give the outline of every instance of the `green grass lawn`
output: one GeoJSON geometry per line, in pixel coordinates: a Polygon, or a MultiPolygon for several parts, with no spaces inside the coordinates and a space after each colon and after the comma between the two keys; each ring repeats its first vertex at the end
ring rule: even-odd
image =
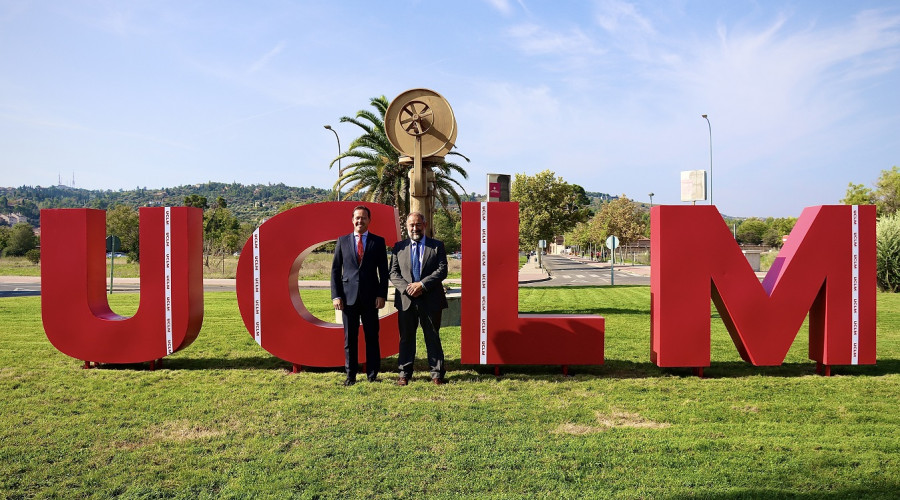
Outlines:
{"type": "MultiPolygon", "coordinates": [[[[499,380],[489,370],[459,364],[459,328],[442,329],[450,383],[440,387],[429,383],[421,341],[415,380],[406,388],[393,385],[396,357],[386,359],[381,383],[341,387],[342,371],[318,369],[290,375],[288,365],[259,348],[242,326],[233,293],[207,293],[203,330],[194,345],[166,359],[163,369],[152,372],[140,365],[81,370],[81,362],[55,351],[42,332],[39,297],[0,298],[0,498],[46,497],[207,498],[451,498],[896,498],[900,487],[900,295],[878,294],[878,366],[835,368],[833,378],[815,376],[814,363],[806,359],[806,332],[802,330],[782,367],[756,368],[742,363],[720,321],[714,320],[713,363],[701,380],[685,369],[662,370],[649,363],[649,287],[522,289],[520,302],[522,311],[597,313],[606,317],[606,365],[572,368],[573,377],[563,377],[558,367],[507,367],[499,380]]],[[[322,318],[332,317],[327,290],[303,291],[305,302],[322,318]]],[[[133,310],[138,295],[112,295],[114,307],[133,310]]]]}

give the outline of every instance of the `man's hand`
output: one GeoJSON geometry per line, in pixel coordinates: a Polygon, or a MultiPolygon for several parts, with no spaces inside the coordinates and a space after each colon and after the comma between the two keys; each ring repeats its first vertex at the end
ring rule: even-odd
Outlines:
{"type": "Polygon", "coordinates": [[[376,297],[376,302],[375,300],[376,308],[377,309],[383,309],[385,306],[385,298],[380,297],[376,297]]]}
{"type": "Polygon", "coordinates": [[[409,284],[406,288],[406,294],[412,297],[417,297],[421,296],[424,292],[424,288],[421,282],[415,282],[409,284]]]}
{"type": "Polygon", "coordinates": [[[333,305],[335,310],[342,310],[343,308],[343,303],[341,298],[334,298],[333,301],[333,305]]]}

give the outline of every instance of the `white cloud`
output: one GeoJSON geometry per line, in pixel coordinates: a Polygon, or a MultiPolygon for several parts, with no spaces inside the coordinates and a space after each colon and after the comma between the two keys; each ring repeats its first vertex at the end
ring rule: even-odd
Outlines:
{"type": "Polygon", "coordinates": [[[177,179],[215,174],[254,181],[269,180],[325,185],[333,180],[334,136],[321,125],[334,124],[345,145],[358,131],[336,119],[364,107],[372,95],[395,93],[414,86],[432,87],[451,99],[459,126],[458,147],[474,161],[467,165],[474,191],[483,191],[483,172],[536,172],[547,168],[589,190],[628,194],[639,199],[655,191],[654,202],[678,203],[678,170],[709,167],[709,147],[704,112],[711,118],[715,166],[715,202],[731,215],[796,215],[804,205],[837,201],[849,181],[870,183],[900,155],[895,132],[900,125],[900,20],[890,0],[865,0],[892,10],[862,12],[851,4],[803,2],[788,8],[768,2],[704,4],[634,0],[534,3],[532,14],[521,0],[484,0],[451,9],[432,2],[393,5],[358,16],[357,8],[339,2],[209,10],[189,3],[118,4],[99,2],[3,5],[0,18],[11,18],[56,44],[43,51],[28,50],[30,38],[8,31],[11,59],[0,83],[0,127],[27,140],[26,131],[39,138],[17,155],[27,165],[47,160],[43,152],[65,151],[51,162],[53,178],[67,155],[83,157],[81,169],[96,164],[170,165],[177,179]],[[394,29],[399,17],[412,25],[439,17],[458,28],[438,37],[410,39],[405,31],[394,29]],[[388,48],[347,74],[346,59],[372,40],[388,48]],[[96,96],[96,81],[110,82],[110,97],[96,96]],[[61,54],[74,63],[70,69],[46,56],[61,54]],[[83,36],[85,26],[110,37],[83,36]],[[179,150],[179,140],[194,148],[187,156],[179,150]],[[148,105],[172,97],[173,106],[148,105]],[[34,111],[7,105],[33,103],[34,111]],[[106,51],[96,41],[111,40],[106,51]]]}
{"type": "Polygon", "coordinates": [[[863,14],[853,23],[828,29],[806,29],[792,32],[786,26],[785,19],[780,18],[763,30],[732,33],[720,29],[720,44],[710,47],[696,46],[689,49],[682,64],[674,69],[684,93],[711,107],[726,110],[734,117],[735,126],[747,137],[759,136],[778,142],[786,138],[784,132],[773,134],[773,123],[789,126],[789,136],[813,133],[860,111],[864,105],[864,89],[859,80],[875,74],[898,70],[897,51],[900,47],[900,17],[888,19],[863,14]]]}
{"type": "Polygon", "coordinates": [[[608,32],[615,34],[627,32],[636,32],[642,34],[654,34],[655,30],[650,20],[640,14],[637,8],[634,4],[618,0],[602,0],[597,2],[595,18],[598,25],[608,32]]]}
{"type": "Polygon", "coordinates": [[[485,0],[490,6],[504,15],[510,15],[512,12],[512,6],[508,0],[485,0]]]}
{"type": "Polygon", "coordinates": [[[603,50],[596,46],[593,40],[578,28],[571,29],[567,32],[561,33],[545,29],[535,24],[521,24],[511,28],[506,32],[515,42],[518,49],[529,55],[551,55],[564,57],[597,55],[602,54],[603,50]]]}
{"type": "Polygon", "coordinates": [[[283,39],[273,48],[268,52],[251,64],[249,69],[249,73],[254,73],[260,70],[267,65],[270,60],[282,52],[285,48],[287,44],[283,39]]]}
{"type": "Polygon", "coordinates": [[[492,103],[473,104],[460,112],[470,130],[461,133],[460,147],[495,166],[491,171],[537,171],[548,168],[591,189],[633,195],[655,190],[663,203],[677,203],[678,171],[709,167],[707,125],[699,114],[708,113],[712,122],[715,200],[725,212],[735,215],[796,215],[803,206],[837,202],[848,180],[860,181],[837,158],[854,157],[861,146],[889,123],[898,124],[897,111],[873,101],[869,86],[900,69],[900,17],[867,11],[845,21],[817,24],[785,14],[773,14],[768,23],[751,25],[743,21],[696,27],[694,33],[660,31],[631,4],[604,1],[597,21],[607,32],[620,34],[607,42],[616,44],[604,52],[605,36],[582,25],[558,32],[540,23],[520,24],[505,32],[519,51],[546,70],[534,78],[535,84],[494,83],[483,93],[492,103]],[[492,119],[480,122],[473,142],[471,127],[483,115],[492,119]]]}
{"type": "Polygon", "coordinates": [[[54,7],[68,12],[66,15],[96,29],[123,38],[134,36],[144,36],[152,34],[155,17],[159,12],[145,6],[113,2],[94,4],[87,8],[73,4],[59,4],[54,7]]]}

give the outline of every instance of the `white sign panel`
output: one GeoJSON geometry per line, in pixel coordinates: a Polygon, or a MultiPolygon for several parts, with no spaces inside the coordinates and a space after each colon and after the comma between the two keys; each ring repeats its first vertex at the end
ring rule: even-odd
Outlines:
{"type": "Polygon", "coordinates": [[[611,250],[615,250],[619,245],[619,239],[615,236],[612,236],[612,235],[607,238],[606,243],[607,248],[611,250]]]}
{"type": "Polygon", "coordinates": [[[707,199],[706,193],[707,173],[705,170],[694,170],[690,171],[681,171],[681,201],[688,202],[698,201],[707,199]]]}

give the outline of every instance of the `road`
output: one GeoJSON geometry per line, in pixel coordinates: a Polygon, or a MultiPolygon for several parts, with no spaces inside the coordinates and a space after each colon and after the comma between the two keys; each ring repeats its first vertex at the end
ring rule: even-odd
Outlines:
{"type": "MultiPolygon", "coordinates": [[[[39,296],[41,288],[40,277],[0,276],[0,298],[26,296],[39,296]]],[[[235,292],[235,279],[204,279],[203,292],[235,292]]],[[[139,278],[115,278],[113,285],[113,293],[140,293],[140,288],[139,278]]],[[[313,281],[299,281],[297,286],[301,289],[329,288],[331,284],[327,281],[313,281]]],[[[449,279],[444,282],[452,287],[459,287],[460,279],[449,279]]]]}
{"type": "MultiPolygon", "coordinates": [[[[593,262],[586,258],[552,255],[545,255],[543,259],[544,268],[548,270],[551,279],[524,284],[521,286],[599,286],[611,284],[610,264],[606,262],[593,262]]],[[[614,285],[650,285],[650,266],[615,265],[614,270],[614,285]]]]}
{"type": "Polygon", "coordinates": [[[31,296],[36,296],[40,295],[40,277],[30,277],[12,276],[10,277],[0,277],[0,298],[8,297],[31,296]]]}
{"type": "MultiPolygon", "coordinates": [[[[41,288],[40,277],[1,276],[0,279],[0,298],[26,296],[39,296],[41,288]]],[[[113,285],[113,293],[137,293],[140,291],[139,278],[119,278],[114,280],[113,285]]],[[[235,291],[234,280],[222,279],[208,279],[204,281],[204,291],[208,292],[227,291],[235,291]]]]}

